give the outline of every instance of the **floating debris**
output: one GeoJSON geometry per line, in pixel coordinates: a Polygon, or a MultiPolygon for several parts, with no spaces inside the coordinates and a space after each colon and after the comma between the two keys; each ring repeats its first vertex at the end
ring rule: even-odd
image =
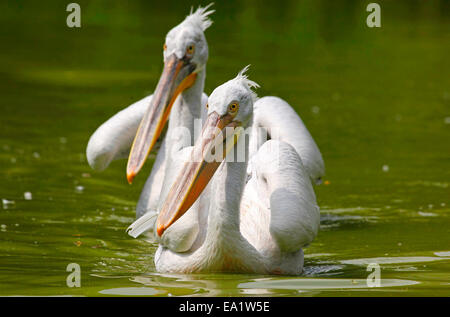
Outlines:
{"type": "Polygon", "coordinates": [[[423,212],[419,211],[418,213],[420,216],[427,217],[433,217],[437,216],[437,214],[429,212],[423,212]]]}
{"type": "Polygon", "coordinates": [[[2,232],[6,232],[7,225],[3,224],[1,226],[0,224],[0,229],[2,232]]]}
{"type": "Polygon", "coordinates": [[[14,157],[13,156],[10,160],[11,163],[16,163],[17,161],[18,160],[14,157]]]}
{"type": "Polygon", "coordinates": [[[82,193],[84,191],[84,187],[80,185],[78,186],[76,186],[75,190],[77,191],[75,192],[82,193]]]}
{"type": "Polygon", "coordinates": [[[444,120],[445,125],[446,124],[450,124],[450,117],[446,117],[444,120]]]}
{"type": "Polygon", "coordinates": [[[73,243],[78,247],[82,245],[82,242],[79,240],[73,243]]]}
{"type": "Polygon", "coordinates": [[[67,142],[67,138],[65,137],[60,137],[59,140],[61,144],[66,144],[67,142]]]}
{"type": "Polygon", "coordinates": [[[389,170],[389,166],[387,165],[383,165],[382,168],[383,173],[384,172],[388,172],[389,170]]]}
{"type": "Polygon", "coordinates": [[[4,199],[2,199],[2,204],[4,209],[8,209],[8,207],[15,204],[15,201],[4,199]]]}
{"type": "Polygon", "coordinates": [[[30,192],[25,192],[24,195],[24,199],[27,200],[32,200],[32,193],[30,192]]]}
{"type": "Polygon", "coordinates": [[[85,178],[90,178],[91,176],[91,174],[87,173],[82,173],[82,177],[85,178]]]}
{"type": "Polygon", "coordinates": [[[33,155],[34,158],[39,159],[40,159],[40,154],[38,152],[34,152],[33,155]]]}
{"type": "Polygon", "coordinates": [[[324,185],[328,186],[329,184],[330,186],[330,181],[329,180],[325,180],[324,183],[324,185]]]}

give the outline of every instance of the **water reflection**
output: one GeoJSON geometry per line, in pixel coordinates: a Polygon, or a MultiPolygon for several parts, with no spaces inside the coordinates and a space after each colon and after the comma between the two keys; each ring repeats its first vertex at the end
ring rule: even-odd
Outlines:
{"type": "MultiPolygon", "coordinates": [[[[366,279],[299,279],[282,279],[256,280],[252,282],[238,284],[238,287],[243,288],[253,288],[276,289],[301,290],[315,290],[338,289],[345,289],[368,288],[367,281],[366,279]]],[[[405,286],[419,284],[417,281],[394,279],[381,279],[381,287],[388,287],[405,286]]]]}
{"type": "Polygon", "coordinates": [[[166,292],[158,290],[153,288],[147,287],[129,287],[125,288],[116,288],[103,290],[99,291],[100,294],[109,295],[135,296],[151,296],[163,294],[166,294],[166,292]]]}
{"type": "MultiPolygon", "coordinates": [[[[147,288],[134,288],[122,290],[118,289],[102,291],[101,294],[116,294],[120,293],[129,295],[126,292],[146,293],[147,291],[150,295],[165,294],[171,296],[235,296],[244,295],[267,296],[274,295],[278,296],[283,295],[294,295],[302,293],[309,293],[313,292],[316,294],[326,290],[353,289],[369,289],[366,279],[326,278],[307,278],[301,277],[297,278],[279,277],[261,277],[251,278],[247,276],[212,275],[208,276],[198,275],[184,276],[153,274],[149,275],[132,277],[130,281],[145,285],[147,288]]],[[[381,288],[408,286],[419,284],[421,282],[405,279],[381,279],[381,288]]]]}

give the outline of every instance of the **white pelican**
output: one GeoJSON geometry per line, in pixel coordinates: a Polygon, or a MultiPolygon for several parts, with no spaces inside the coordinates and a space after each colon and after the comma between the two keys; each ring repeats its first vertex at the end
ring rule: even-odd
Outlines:
{"type": "Polygon", "coordinates": [[[165,176],[169,150],[174,146],[181,147],[176,142],[176,136],[172,135],[175,129],[184,126],[191,134],[191,145],[194,141],[194,120],[206,116],[205,106],[207,99],[207,95],[203,93],[208,55],[208,46],[203,32],[213,23],[208,17],[215,10],[208,10],[212,4],[205,7],[199,7],[195,12],[191,11],[184,21],[169,31],[166,37],[164,47],[164,69],[154,93],[133,104],[116,114],[100,126],[91,137],[86,150],[88,162],[93,169],[104,170],[113,160],[128,157],[127,178],[130,183],[141,168],[160,135],[170,114],[167,132],[140,197],[136,209],[137,218],[149,210],[156,209],[165,176]]]}
{"type": "MultiPolygon", "coordinates": [[[[309,244],[317,234],[319,223],[319,212],[310,177],[314,178],[305,167],[295,147],[281,138],[288,136],[287,130],[279,134],[281,139],[271,139],[261,144],[251,158],[250,177],[248,177],[249,145],[240,128],[274,124],[273,120],[264,121],[264,112],[253,116],[256,94],[250,89],[259,85],[247,79],[245,67],[236,77],[215,89],[208,99],[208,116],[199,139],[194,146],[180,151],[180,157],[190,158],[184,163],[174,164],[179,173],[164,202],[160,204],[158,219],[145,215],[133,223],[128,229],[128,233],[134,237],[154,227],[159,245],[155,255],[156,271],[170,273],[213,272],[240,272],[296,275],[301,273],[303,268],[303,247],[309,244]],[[239,149],[244,149],[244,159],[238,161],[239,149]],[[230,127],[235,128],[230,134],[230,127]]],[[[265,107],[273,107],[271,112],[286,111],[285,107],[278,108],[280,100],[267,98],[265,107]]]]}

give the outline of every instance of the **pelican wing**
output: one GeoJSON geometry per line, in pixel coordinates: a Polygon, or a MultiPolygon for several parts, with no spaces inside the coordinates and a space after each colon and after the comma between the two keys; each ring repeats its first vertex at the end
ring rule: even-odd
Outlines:
{"type": "Polygon", "coordinates": [[[268,130],[269,138],[286,142],[290,144],[297,152],[300,156],[304,166],[311,178],[315,182],[320,182],[320,178],[325,174],[324,162],[319,149],[307,128],[299,116],[287,102],[280,98],[272,96],[266,96],[257,100],[254,105],[254,120],[250,145],[250,155],[255,154],[260,147],[268,139],[260,132],[268,130]]]}
{"type": "Polygon", "coordinates": [[[309,244],[315,237],[318,231],[320,219],[319,210],[313,188],[307,171],[303,164],[301,159],[294,147],[286,142],[275,140],[269,140],[262,145],[251,160],[251,172],[250,179],[246,186],[241,204],[241,231],[245,238],[262,253],[281,251],[287,253],[297,252],[303,247],[309,244]]]}
{"type": "Polygon", "coordinates": [[[101,125],[91,136],[87,146],[86,152],[88,163],[93,169],[101,171],[107,168],[112,161],[118,159],[128,157],[130,149],[139,125],[146,110],[149,105],[153,95],[150,95],[134,103],[116,114],[101,125]]]}

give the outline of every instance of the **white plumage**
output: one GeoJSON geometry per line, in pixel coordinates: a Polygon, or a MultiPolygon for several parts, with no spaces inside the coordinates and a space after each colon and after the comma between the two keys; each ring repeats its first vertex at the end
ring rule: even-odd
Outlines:
{"type": "MultiPolygon", "coordinates": [[[[149,122],[169,108],[170,116],[167,132],[141,195],[136,210],[138,220],[130,226],[129,234],[135,237],[147,231],[154,235],[159,246],[155,256],[155,265],[159,272],[212,272],[217,271],[280,274],[301,274],[303,266],[303,250],[316,236],[319,225],[319,211],[311,181],[319,182],[325,171],[322,156],[310,133],[300,118],[288,103],[277,97],[265,97],[258,99],[252,89],[259,86],[245,76],[246,67],[235,78],[215,89],[209,98],[203,92],[208,54],[208,48],[203,32],[210,24],[208,6],[192,12],[186,19],[167,34],[164,49],[165,70],[154,94],[146,97],[121,111],[100,126],[90,139],[87,148],[87,159],[93,169],[104,170],[112,160],[127,157],[143,121],[149,122]],[[191,141],[196,137],[194,122],[200,117],[205,124],[204,133],[211,124],[228,120],[251,131],[249,140],[241,136],[233,148],[245,148],[245,160],[238,162],[222,161],[208,177],[209,181],[198,195],[191,187],[183,187],[183,181],[193,184],[200,181],[185,171],[191,169],[199,175],[207,170],[208,165],[194,165],[190,160],[194,147],[187,147],[178,134],[180,128],[186,128],[191,134],[191,141]],[[185,79],[194,74],[195,81],[181,92],[172,104],[161,96],[175,90],[175,86],[168,90],[166,82],[184,87],[182,80],[171,77],[174,67],[187,59],[190,61],[185,66],[185,79]],[[176,210],[167,206],[181,196],[188,198],[194,196],[195,200],[180,216],[169,223],[164,222],[162,215],[180,212],[185,201],[181,201],[176,210]],[[148,116],[149,105],[156,107],[163,105],[162,110],[155,115],[148,116]],[[234,103],[238,103],[238,111],[231,113],[228,107],[234,103]],[[180,191],[175,193],[171,190],[181,183],[180,191]]],[[[198,144],[202,144],[212,136],[202,135],[198,144]]]]}
{"type": "MultiPolygon", "coordinates": [[[[155,255],[155,265],[159,272],[213,272],[217,271],[280,274],[301,274],[303,266],[303,253],[302,248],[310,243],[316,235],[319,227],[319,211],[311,181],[323,175],[323,161],[317,146],[298,116],[287,103],[277,97],[267,97],[257,100],[253,106],[254,95],[249,86],[249,82],[243,81],[240,73],[238,77],[215,89],[209,98],[209,115],[216,112],[224,116],[231,101],[238,100],[240,104],[239,112],[234,119],[255,131],[254,127],[279,128],[278,138],[255,144],[254,134],[251,135],[250,150],[245,137],[239,137],[235,149],[244,146],[247,159],[243,162],[222,162],[209,183],[193,205],[175,222],[166,229],[161,236],[154,234],[160,245],[155,255]],[[298,152],[308,157],[310,169],[306,168],[298,152]],[[284,111],[286,116],[290,116],[290,122],[285,125],[285,117],[277,111],[284,111]]],[[[135,237],[147,230],[154,231],[156,217],[156,213],[151,217],[142,217],[130,226],[129,234],[135,237]]],[[[174,174],[189,168],[189,163],[178,161],[171,169],[174,174]]],[[[186,160],[193,148],[185,148],[179,154],[186,160]]],[[[158,206],[158,211],[164,208],[165,201],[158,206]]],[[[169,192],[165,197],[172,198],[169,192]]],[[[178,178],[175,182],[184,182],[178,178]]]]}
{"type": "MultiPolygon", "coordinates": [[[[207,17],[215,11],[209,10],[209,5],[191,12],[181,23],[168,32],[165,43],[164,58],[166,62],[172,56],[176,56],[180,60],[184,58],[186,47],[194,44],[195,52],[191,59],[191,63],[195,68],[196,79],[193,85],[183,90],[174,102],[170,112],[170,117],[166,135],[162,142],[151,171],[143,189],[136,208],[137,219],[147,212],[155,211],[161,196],[161,190],[164,180],[169,178],[165,177],[167,161],[171,159],[173,148],[179,149],[185,146],[177,137],[178,128],[186,128],[192,137],[187,145],[191,145],[196,135],[195,126],[195,120],[205,118],[206,110],[207,95],[203,93],[204,84],[206,75],[206,64],[208,57],[208,47],[203,33],[213,22],[207,17]]],[[[125,158],[129,156],[131,148],[139,127],[147,110],[151,106],[154,95],[152,94],[138,101],[119,112],[100,126],[90,138],[86,151],[88,162],[93,169],[101,171],[107,168],[113,160],[125,158]]],[[[178,85],[180,80],[175,80],[173,84],[178,85]]]]}

